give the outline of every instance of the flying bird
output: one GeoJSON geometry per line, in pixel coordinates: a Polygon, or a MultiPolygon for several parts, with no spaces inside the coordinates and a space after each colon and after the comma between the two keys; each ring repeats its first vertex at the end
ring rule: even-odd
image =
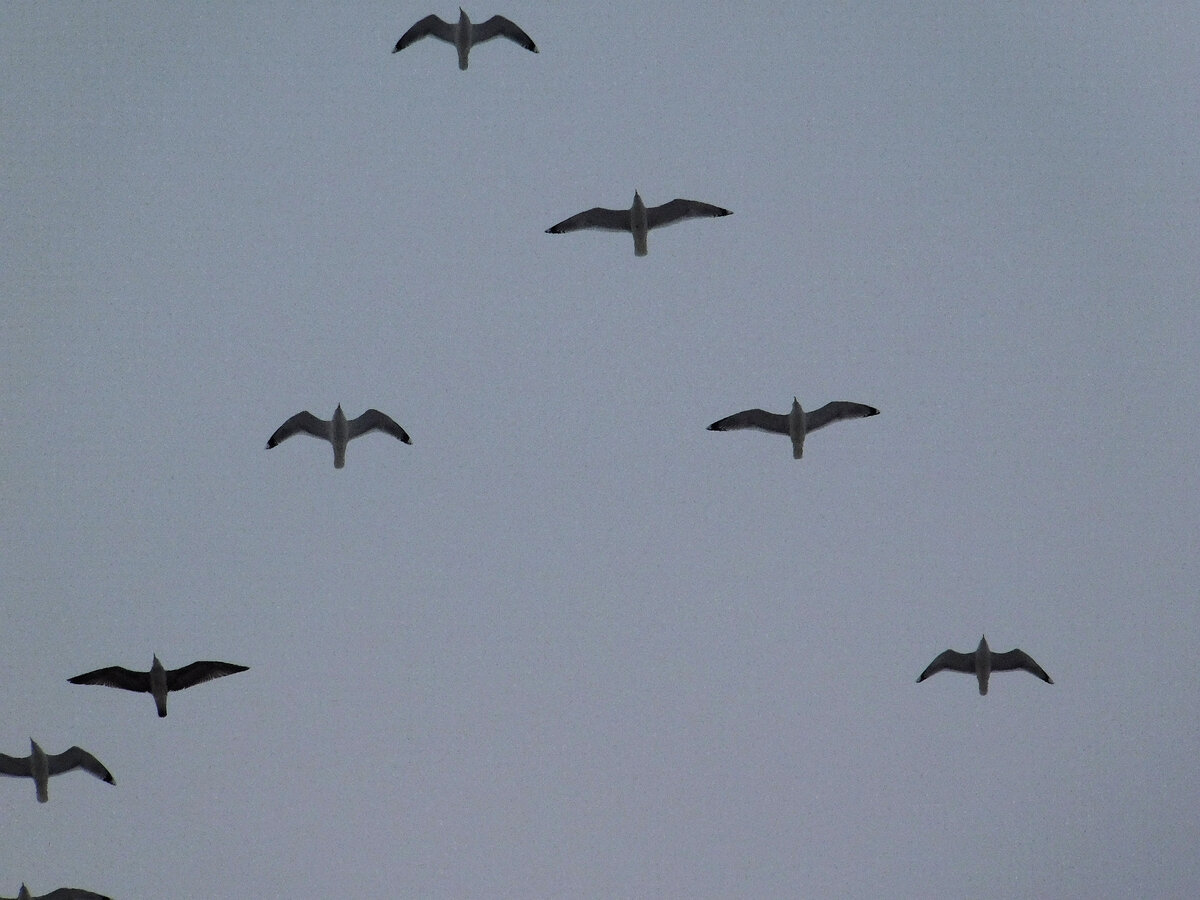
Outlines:
{"type": "Polygon", "coordinates": [[[472,24],[460,6],[460,16],[457,23],[449,23],[434,15],[427,16],[416,23],[401,36],[392,52],[397,53],[420,39],[431,36],[452,44],[456,47],[460,70],[468,69],[468,57],[471,47],[496,37],[505,37],[534,53],[539,52],[535,43],[524,31],[507,18],[497,15],[480,24],[472,24]]]}
{"type": "Polygon", "coordinates": [[[178,669],[166,670],[155,654],[149,672],[133,671],[117,666],[102,668],[67,679],[72,684],[102,685],[135,692],[150,693],[154,698],[159,718],[167,716],[167,695],[169,691],[182,690],[207,681],[247,670],[247,666],[215,661],[198,661],[178,669]]]}
{"type": "Polygon", "coordinates": [[[629,210],[618,210],[596,207],[574,215],[547,229],[545,233],[558,234],[584,229],[593,229],[629,232],[633,235],[635,256],[647,256],[647,235],[649,230],[689,218],[730,216],[731,211],[711,204],[685,199],[676,199],[656,207],[646,207],[639,193],[635,191],[633,204],[629,210]]]}
{"type": "Polygon", "coordinates": [[[335,468],[344,468],[346,447],[350,440],[372,431],[382,431],[411,446],[412,442],[406,431],[387,415],[375,409],[369,409],[357,418],[348,421],[339,403],[331,420],[321,420],[306,410],[292,416],[271,435],[265,448],[270,449],[295,434],[304,433],[329,441],[333,447],[335,468]]]}
{"type": "MultiPolygon", "coordinates": [[[[44,895],[33,896],[23,883],[15,900],[112,900],[108,897],[91,891],[74,888],[61,888],[44,895]]],[[[6,898],[0,897],[0,900],[14,900],[14,898],[6,898]]]]}
{"type": "Polygon", "coordinates": [[[0,754],[0,775],[19,777],[31,777],[35,783],[38,802],[45,803],[48,799],[48,783],[49,777],[80,768],[110,784],[115,784],[114,776],[93,756],[76,745],[59,754],[46,754],[38,744],[31,739],[31,754],[26,757],[14,757],[0,754]]]}
{"type": "Polygon", "coordinates": [[[962,653],[949,649],[939,654],[917,679],[918,683],[944,669],[973,674],[977,677],[980,695],[987,695],[989,675],[994,671],[1024,670],[1051,684],[1053,680],[1028,654],[1018,648],[1002,653],[991,651],[984,635],[976,651],[969,653],[962,653]]]}
{"type": "Polygon", "coordinates": [[[786,435],[791,439],[794,459],[801,459],[806,434],[840,419],[868,417],[880,414],[879,410],[863,404],[845,401],[834,401],[806,414],[795,397],[789,414],[775,414],[756,408],[743,411],[719,420],[708,426],[707,430],[722,431],[750,428],[786,435]]]}

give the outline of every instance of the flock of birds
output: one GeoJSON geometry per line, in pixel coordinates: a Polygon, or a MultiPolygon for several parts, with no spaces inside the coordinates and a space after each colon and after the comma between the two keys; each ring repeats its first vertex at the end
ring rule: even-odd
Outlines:
{"type": "MultiPolygon", "coordinates": [[[[647,255],[647,234],[652,229],[690,218],[730,216],[728,209],[694,200],[676,199],[656,207],[646,207],[637,191],[628,211],[596,207],[574,215],[545,230],[552,235],[587,229],[631,232],[636,256],[647,255]]],[[[806,414],[795,397],[789,414],[772,413],[756,408],[737,413],[710,424],[707,430],[724,431],[750,428],[789,436],[794,458],[801,459],[805,435],[837,420],[878,415],[879,409],[858,403],[837,400],[806,414]]],[[[392,51],[397,53],[424,37],[432,36],[456,46],[460,69],[467,70],[470,47],[496,37],[505,37],[533,53],[539,52],[535,42],[514,22],[497,14],[481,24],[473,24],[460,6],[458,22],[449,23],[432,14],[420,20],[402,35],[392,51]]],[[[334,446],[335,467],[343,467],[346,441],[375,428],[390,433],[407,443],[411,443],[404,429],[375,409],[347,423],[339,405],[332,422],[320,420],[305,411],[291,418],[268,440],[268,449],[295,433],[304,432],[329,440],[334,446]]],[[[980,694],[986,695],[990,672],[1023,669],[1050,683],[1054,682],[1026,652],[1016,649],[1002,653],[991,652],[984,636],[975,652],[943,651],[917,678],[918,683],[944,669],[977,675],[980,694]]]]}
{"type": "MultiPolygon", "coordinates": [[[[545,230],[552,235],[587,229],[630,232],[636,256],[646,256],[648,231],[690,218],[728,217],[732,211],[700,201],[676,199],[656,207],[647,207],[637,191],[628,211],[597,207],[575,214],[545,230]]],[[[110,666],[69,678],[71,684],[101,685],[153,695],[159,718],[167,715],[167,693],[249,669],[245,666],[217,661],[198,661],[178,669],[166,670],[155,654],[150,670],[145,672],[110,666]]],[[[835,421],[879,415],[879,409],[860,403],[836,400],[806,414],[796,397],[789,413],[773,413],[754,407],[712,422],[708,431],[754,429],[790,437],[794,459],[801,459],[806,435],[835,421]]],[[[266,446],[269,450],[295,434],[306,434],[331,442],[335,468],[343,468],[349,440],[377,430],[411,445],[412,441],[405,429],[381,411],[371,408],[352,420],[347,418],[339,403],[331,420],[323,420],[305,410],[290,417],[270,436],[266,446]]],[[[534,53],[540,52],[532,39],[510,19],[497,15],[476,25],[461,8],[458,21],[451,24],[432,14],[418,21],[401,36],[392,52],[399,52],[422,38],[433,37],[456,46],[460,71],[467,69],[471,47],[501,36],[534,53]]],[[[48,802],[48,778],[79,768],[110,784],[116,784],[112,774],[96,757],[76,745],[59,754],[48,754],[31,738],[29,756],[17,757],[0,754],[1,775],[33,778],[38,802],[48,802]]],[[[945,669],[975,675],[980,695],[986,695],[991,672],[1024,670],[1051,684],[1052,678],[1026,653],[1018,648],[1000,653],[991,650],[984,635],[975,651],[966,653],[948,649],[939,654],[917,678],[918,683],[945,669]]],[[[35,898],[23,883],[15,900],[110,900],[101,894],[74,888],[61,888],[35,898]]]]}
{"type": "MultiPolygon", "coordinates": [[[[167,715],[167,692],[181,690],[224,676],[248,670],[247,666],[217,661],[197,661],[177,669],[167,670],[155,654],[149,671],[136,671],[117,666],[104,667],[72,677],[68,681],[73,684],[106,686],[152,695],[159,718],[167,715]]],[[[38,743],[30,739],[30,755],[21,757],[0,754],[0,775],[31,778],[34,782],[37,801],[44,804],[49,800],[48,785],[49,777],[80,769],[111,785],[116,785],[113,775],[95,756],[77,745],[57,754],[47,754],[38,743]]],[[[104,895],[76,888],[61,888],[34,898],[23,883],[15,900],[110,900],[104,895]]]]}
{"type": "MultiPolygon", "coordinates": [[[[198,661],[178,669],[166,670],[155,654],[150,670],[146,672],[129,670],[119,666],[105,667],[67,679],[71,684],[103,685],[135,692],[149,693],[153,696],[159,717],[167,716],[167,695],[169,691],[182,690],[213,679],[248,670],[246,666],[216,661],[198,661]]],[[[31,738],[31,754],[25,757],[16,757],[0,754],[0,774],[16,777],[31,777],[34,781],[38,803],[48,802],[48,777],[80,768],[109,784],[115,785],[115,780],[107,768],[93,755],[76,745],[59,754],[48,754],[31,738]]]]}

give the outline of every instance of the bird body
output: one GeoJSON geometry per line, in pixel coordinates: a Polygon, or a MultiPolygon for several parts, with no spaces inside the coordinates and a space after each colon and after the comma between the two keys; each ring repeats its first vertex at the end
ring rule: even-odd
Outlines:
{"type": "Polygon", "coordinates": [[[30,739],[31,753],[26,757],[12,757],[0,753],[0,775],[19,777],[31,777],[34,781],[38,803],[48,802],[48,782],[50,777],[79,767],[110,784],[115,784],[114,776],[93,756],[76,745],[59,754],[46,754],[38,744],[30,739]]]}
{"type": "Polygon", "coordinates": [[[399,39],[392,52],[398,52],[420,39],[431,36],[455,45],[460,70],[467,70],[470,47],[496,37],[508,38],[531,52],[538,53],[536,45],[528,35],[511,21],[496,14],[483,23],[473,24],[460,6],[460,15],[457,23],[449,23],[434,15],[427,16],[416,23],[399,39]]]}
{"type": "Polygon", "coordinates": [[[306,410],[292,416],[272,434],[265,448],[270,449],[295,434],[304,433],[330,442],[333,448],[335,468],[343,468],[345,464],[345,452],[349,441],[371,431],[379,430],[389,434],[407,444],[413,443],[405,430],[387,415],[375,409],[370,409],[354,419],[348,421],[339,403],[331,420],[321,420],[306,410]]]}
{"type": "Polygon", "coordinates": [[[730,215],[732,211],[710,204],[678,198],[658,207],[646,207],[639,193],[635,191],[633,202],[629,210],[617,210],[600,207],[589,209],[568,218],[547,229],[545,233],[558,234],[584,229],[592,229],[631,232],[636,256],[646,256],[648,252],[647,237],[649,230],[689,218],[706,217],[720,217],[730,215]]]}
{"type": "Polygon", "coordinates": [[[799,403],[798,398],[794,398],[792,407],[788,414],[776,414],[757,408],[742,411],[717,421],[708,426],[708,430],[723,431],[751,428],[790,436],[794,459],[802,458],[804,441],[807,434],[840,419],[868,417],[879,414],[879,410],[868,405],[846,401],[833,401],[818,409],[806,414],[799,403]]]}
{"type": "Polygon", "coordinates": [[[330,439],[335,453],[335,468],[344,467],[345,450],[349,441],[349,423],[339,403],[331,420],[331,430],[332,434],[330,439]]]}
{"type": "Polygon", "coordinates": [[[630,229],[635,243],[635,256],[646,256],[648,252],[648,236],[649,226],[647,209],[639,193],[635,190],[635,197],[630,212],[630,229]]]}
{"type": "Polygon", "coordinates": [[[948,649],[938,655],[917,679],[918,683],[944,669],[976,675],[980,695],[987,695],[990,674],[994,671],[1024,670],[1053,685],[1052,679],[1028,654],[1018,648],[1002,653],[991,651],[984,635],[976,650],[971,653],[962,653],[948,649]]]}
{"type": "Polygon", "coordinates": [[[48,801],[49,761],[47,755],[38,744],[31,739],[31,747],[30,764],[31,776],[34,781],[38,801],[44,803],[48,801]]]}
{"type": "Polygon", "coordinates": [[[248,670],[247,666],[217,661],[198,661],[178,669],[166,670],[155,654],[149,672],[134,671],[117,666],[102,668],[67,679],[72,684],[102,685],[135,692],[149,693],[153,696],[159,718],[167,716],[167,692],[182,690],[213,679],[248,670]]]}
{"type": "Polygon", "coordinates": [[[148,674],[149,678],[150,692],[155,702],[158,717],[167,717],[167,696],[168,690],[166,669],[156,655],[153,655],[151,668],[148,674]]]}
{"type": "Polygon", "coordinates": [[[793,449],[793,459],[802,459],[803,445],[807,431],[805,413],[795,396],[788,418],[788,431],[793,449]]]}

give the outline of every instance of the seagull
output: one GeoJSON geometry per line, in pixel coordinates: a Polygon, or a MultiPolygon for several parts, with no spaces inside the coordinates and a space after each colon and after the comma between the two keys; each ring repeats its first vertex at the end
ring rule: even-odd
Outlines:
{"type": "Polygon", "coordinates": [[[339,403],[332,420],[321,420],[306,410],[295,414],[279,427],[268,440],[266,449],[273,448],[286,439],[298,433],[305,433],[332,442],[334,453],[334,467],[344,468],[346,447],[350,440],[374,430],[382,431],[395,437],[404,443],[411,445],[412,441],[406,431],[387,415],[375,409],[369,409],[357,418],[348,421],[339,403]]]}
{"type": "Polygon", "coordinates": [[[31,754],[26,757],[14,757],[0,754],[0,775],[34,778],[38,802],[45,803],[48,799],[48,777],[81,768],[110,784],[115,784],[114,776],[93,756],[76,745],[57,755],[47,755],[38,744],[31,739],[31,754]]]}
{"type": "Polygon", "coordinates": [[[845,401],[833,401],[820,408],[808,413],[804,412],[796,397],[789,414],[775,414],[756,408],[743,411],[717,421],[708,426],[706,430],[721,431],[750,428],[787,435],[791,438],[794,459],[801,459],[805,434],[842,419],[868,417],[880,414],[878,409],[863,404],[845,401]]]}
{"type": "Polygon", "coordinates": [[[979,694],[987,695],[989,675],[993,671],[1006,671],[1022,669],[1053,685],[1052,679],[1028,654],[1018,648],[1002,653],[991,651],[984,635],[976,651],[969,653],[962,653],[948,649],[939,654],[917,679],[918,683],[944,669],[949,669],[974,675],[978,678],[979,694]]]}
{"type": "Polygon", "coordinates": [[[647,256],[647,235],[649,230],[689,218],[728,216],[732,211],[708,203],[678,198],[657,207],[646,207],[639,193],[635,191],[632,208],[625,210],[618,210],[596,207],[574,215],[547,229],[545,233],[558,234],[589,228],[603,230],[632,232],[636,256],[647,256]]]}
{"type": "Polygon", "coordinates": [[[247,666],[215,661],[198,661],[178,669],[166,670],[155,654],[149,672],[133,671],[117,666],[102,668],[70,678],[69,682],[73,684],[103,685],[130,691],[153,694],[159,717],[167,717],[167,692],[175,690],[181,690],[217,678],[247,670],[247,666]]]}
{"type": "Polygon", "coordinates": [[[534,53],[539,52],[535,43],[524,31],[507,18],[497,15],[480,24],[472,24],[460,6],[460,16],[457,23],[451,24],[432,14],[420,20],[401,36],[392,52],[397,53],[420,39],[431,36],[455,45],[457,51],[460,71],[468,69],[468,57],[471,47],[496,37],[505,37],[534,53]]]}
{"type": "MultiPolygon", "coordinates": [[[[23,883],[15,900],[112,900],[108,897],[91,891],[74,888],[61,888],[44,895],[34,897],[23,883]]],[[[13,900],[13,898],[0,898],[0,900],[13,900]]]]}

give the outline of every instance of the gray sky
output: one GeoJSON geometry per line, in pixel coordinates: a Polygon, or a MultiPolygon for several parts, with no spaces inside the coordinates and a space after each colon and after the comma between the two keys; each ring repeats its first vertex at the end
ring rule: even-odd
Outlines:
{"type": "Polygon", "coordinates": [[[299,897],[1184,896],[1196,894],[1200,496],[1197,340],[1200,336],[1200,13],[1190,4],[774,4],[703,14],[685,3],[514,3],[467,13],[510,16],[539,43],[539,56],[501,40],[477,47],[461,73],[451,47],[427,39],[394,56],[390,46],[418,18],[453,6],[129,3],[0,5],[0,369],[6,425],[0,460],[1,753],[85,746],[114,771],[115,789],[76,772],[53,780],[44,806],[28,782],[0,779],[0,895],[72,884],[123,898],[299,897]],[[172,696],[168,719],[156,719],[150,698],[65,681],[104,664],[146,669],[154,652],[171,668],[206,657],[247,664],[251,671],[172,696]],[[643,260],[626,234],[542,232],[588,206],[628,207],[636,188],[650,205],[688,196],[735,212],[654,232],[643,260]],[[883,411],[812,435],[798,463],[783,437],[705,432],[708,422],[749,406],[785,411],[794,394],[808,407],[847,398],[883,411]],[[351,416],[377,406],[412,433],[412,448],[377,434],[352,443],[340,472],[327,445],[301,436],[265,453],[270,432],[301,408],[326,418],[340,401],[351,416]],[[984,699],[965,675],[913,680],[941,649],[972,650],[984,632],[994,648],[1028,650],[1057,682],[1001,673],[984,699]]]}

